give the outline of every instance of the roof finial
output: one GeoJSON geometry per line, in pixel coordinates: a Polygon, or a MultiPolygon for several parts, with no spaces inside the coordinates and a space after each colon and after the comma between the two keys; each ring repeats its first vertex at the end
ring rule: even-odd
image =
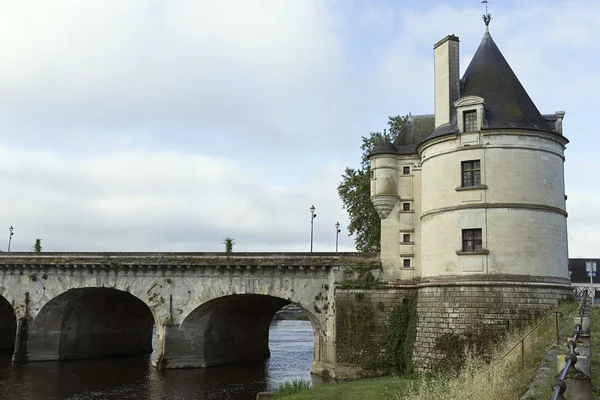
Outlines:
{"type": "Polygon", "coordinates": [[[490,13],[488,11],[488,0],[483,0],[482,3],[485,3],[486,11],[486,13],[482,16],[483,18],[483,20],[486,26],[486,32],[490,31],[489,30],[489,24],[492,19],[492,17],[490,13]]]}

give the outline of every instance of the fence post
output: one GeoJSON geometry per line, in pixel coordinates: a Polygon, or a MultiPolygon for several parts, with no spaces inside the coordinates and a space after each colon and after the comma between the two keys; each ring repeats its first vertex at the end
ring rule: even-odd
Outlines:
{"type": "Polygon", "coordinates": [[[555,313],[556,331],[556,344],[558,345],[560,344],[559,329],[558,317],[558,313],[555,313]]]}

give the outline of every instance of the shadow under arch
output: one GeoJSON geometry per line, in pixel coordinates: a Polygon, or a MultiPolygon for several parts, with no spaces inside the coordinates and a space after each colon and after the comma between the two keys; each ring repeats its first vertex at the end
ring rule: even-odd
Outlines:
{"type": "MultiPolygon", "coordinates": [[[[196,308],[184,319],[179,328],[169,355],[165,360],[166,368],[197,367],[208,367],[226,364],[265,360],[270,355],[269,346],[269,330],[273,317],[278,310],[292,302],[285,299],[267,295],[251,294],[237,294],[217,298],[206,302],[196,308]]],[[[313,329],[316,333],[316,318],[303,308],[311,321],[313,329]]]]}
{"type": "Polygon", "coordinates": [[[139,298],[127,292],[111,288],[90,287],[71,289],[50,300],[39,312],[29,327],[28,346],[27,351],[29,360],[53,360],[93,358],[139,354],[152,352],[152,339],[155,317],[146,304],[139,298]]]}
{"type": "Polygon", "coordinates": [[[0,351],[14,350],[17,323],[15,314],[12,306],[7,299],[0,295],[0,351]]]}

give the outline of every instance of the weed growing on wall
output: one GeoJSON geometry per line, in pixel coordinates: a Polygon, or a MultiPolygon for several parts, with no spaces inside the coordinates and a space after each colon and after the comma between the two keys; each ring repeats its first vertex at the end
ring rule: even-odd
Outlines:
{"type": "Polygon", "coordinates": [[[389,369],[399,374],[412,372],[413,367],[412,360],[413,345],[415,340],[417,316],[416,309],[416,299],[412,298],[408,298],[400,305],[395,307],[389,317],[388,326],[388,334],[386,346],[387,362],[389,369]]]}
{"type": "Polygon", "coordinates": [[[381,301],[375,302],[368,293],[358,292],[353,294],[341,295],[337,303],[337,349],[339,362],[359,365],[367,374],[407,373],[412,371],[412,350],[416,332],[416,301],[412,299],[407,299],[401,304],[396,306],[390,313],[386,315],[384,305],[381,301]]]}

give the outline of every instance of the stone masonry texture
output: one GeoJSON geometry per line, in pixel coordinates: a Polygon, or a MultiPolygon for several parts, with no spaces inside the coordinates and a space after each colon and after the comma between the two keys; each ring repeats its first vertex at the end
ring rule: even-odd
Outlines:
{"type": "Polygon", "coordinates": [[[454,334],[464,337],[467,332],[491,337],[513,326],[544,314],[570,295],[568,288],[558,286],[494,285],[482,285],[468,286],[435,286],[419,288],[417,300],[417,333],[413,356],[413,361],[417,371],[429,370],[433,362],[444,357],[443,352],[436,348],[436,344],[443,335],[454,334]]]}

